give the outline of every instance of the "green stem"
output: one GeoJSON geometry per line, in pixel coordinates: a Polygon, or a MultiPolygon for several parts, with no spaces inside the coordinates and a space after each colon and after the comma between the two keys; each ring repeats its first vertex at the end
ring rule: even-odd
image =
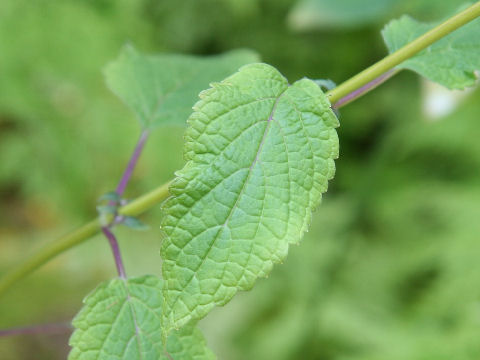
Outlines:
{"type": "Polygon", "coordinates": [[[170,185],[170,181],[164,184],[146,194],[143,195],[119,209],[119,214],[129,216],[137,216],[143,213],[159,203],[165,200],[169,195],[168,189],[170,185]]]}
{"type": "MultiPolygon", "coordinates": [[[[390,70],[399,64],[453,31],[480,16],[480,1],[446,21],[397,51],[358,74],[327,93],[331,103],[335,103],[340,99],[353,92],[390,70]]],[[[85,241],[100,231],[101,225],[97,219],[90,222],[71,233],[57,240],[23,262],[0,279],[0,296],[14,284],[59,254],[85,241]]],[[[169,182],[127,204],[118,210],[120,214],[131,216],[137,216],[163,201],[168,197],[168,190],[169,182]]]]}
{"type": "Polygon", "coordinates": [[[378,77],[390,70],[404,61],[410,58],[436,41],[444,37],[460,27],[480,16],[480,0],[466,9],[437,26],[418,38],[353,77],[326,93],[329,99],[332,104],[378,77]]]}
{"type": "MultiPolygon", "coordinates": [[[[67,250],[85,241],[98,233],[101,229],[101,225],[99,220],[95,219],[43,248],[39,251],[13,269],[0,279],[0,296],[8,290],[14,283],[23,278],[53,258],[67,250]]],[[[119,209],[119,214],[129,216],[136,216],[146,211],[167,198],[169,194],[168,189],[169,183],[167,183],[140,197],[119,209]]]]}

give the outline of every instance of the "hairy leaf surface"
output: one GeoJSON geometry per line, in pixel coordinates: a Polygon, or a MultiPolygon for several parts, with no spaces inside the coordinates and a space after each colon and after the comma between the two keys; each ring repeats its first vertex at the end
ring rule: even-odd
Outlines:
{"type": "Polygon", "coordinates": [[[282,261],[286,256],[289,244],[298,243],[309,224],[312,211],[319,203],[335,170],[334,160],[338,155],[337,120],[326,97],[313,81],[304,78],[290,86],[285,78],[274,68],[265,64],[252,64],[244,67],[235,74],[202,93],[188,122],[185,149],[186,164],[170,188],[172,196],[164,205],[165,216],[161,225],[167,236],[162,245],[163,271],[169,326],[178,327],[193,318],[202,318],[213,306],[225,304],[237,291],[251,288],[257,278],[266,276],[274,264],[282,261]]]}
{"type": "Polygon", "coordinates": [[[200,57],[184,55],[168,54],[146,56],[139,53],[130,46],[126,46],[117,60],[108,65],[105,70],[106,81],[111,90],[123,100],[135,113],[143,128],[147,128],[165,124],[171,124],[184,125],[199,92],[207,87],[210,82],[220,80],[234,72],[243,65],[258,61],[258,57],[254,52],[247,50],[238,50],[220,55],[207,57],[200,57]]]}
{"type": "Polygon", "coordinates": [[[162,293],[162,280],[154,276],[146,276],[125,280],[118,278],[102,284],[98,287],[84,301],[85,305],[72,322],[76,329],[70,340],[72,349],[69,355],[69,360],[96,360],[105,359],[112,360],[116,359],[135,360],[163,360],[180,359],[189,360],[214,359],[213,355],[205,346],[205,342],[199,330],[191,325],[187,325],[183,328],[170,334],[164,346],[162,338],[162,309],[164,305],[162,293]]]}
{"type": "MultiPolygon", "coordinates": [[[[461,89],[474,85],[476,80],[475,71],[480,69],[480,19],[476,19],[433,44],[413,57],[400,64],[398,68],[410,69],[427,78],[451,89],[461,89]]],[[[438,24],[431,24],[421,23],[408,16],[404,16],[399,19],[391,21],[381,32],[390,54],[425,33],[438,24]]]]}

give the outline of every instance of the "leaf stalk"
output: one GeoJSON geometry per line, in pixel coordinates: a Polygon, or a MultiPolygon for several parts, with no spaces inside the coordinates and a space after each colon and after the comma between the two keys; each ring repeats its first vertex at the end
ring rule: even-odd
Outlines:
{"type": "Polygon", "coordinates": [[[455,30],[480,16],[480,1],[479,1],[447,20],[383,59],[359,73],[330,91],[326,94],[332,104],[336,102],[359,89],[371,81],[379,77],[432,44],[438,40],[446,36],[455,30]]]}

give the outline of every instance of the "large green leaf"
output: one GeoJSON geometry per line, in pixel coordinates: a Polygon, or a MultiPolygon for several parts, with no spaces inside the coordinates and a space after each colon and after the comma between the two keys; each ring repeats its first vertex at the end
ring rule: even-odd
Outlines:
{"type": "Polygon", "coordinates": [[[164,124],[185,124],[199,92],[207,87],[210,82],[220,80],[234,72],[242,65],[258,61],[258,57],[254,52],[247,50],[237,50],[217,56],[204,57],[170,54],[148,56],[140,54],[130,46],[126,46],[117,60],[109,64],[105,70],[106,81],[111,90],[121,98],[134,111],[143,128],[148,128],[164,124]]]}
{"type": "Polygon", "coordinates": [[[200,332],[192,325],[187,325],[183,328],[170,334],[165,345],[162,339],[162,309],[164,303],[162,293],[162,280],[154,276],[146,276],[126,280],[118,278],[102,284],[84,300],[85,305],[72,322],[76,329],[70,340],[72,350],[69,355],[69,360],[104,360],[123,359],[161,360],[182,359],[189,360],[214,359],[213,355],[205,346],[205,342],[200,332]]]}
{"type": "MultiPolygon", "coordinates": [[[[450,34],[401,64],[397,67],[412,70],[427,78],[451,89],[461,89],[474,85],[476,80],[475,71],[480,69],[480,19],[477,19],[450,34]]],[[[421,23],[408,16],[402,16],[401,18],[390,22],[383,30],[382,34],[389,51],[393,52],[425,33],[438,24],[431,24],[421,23]]]]}
{"type": "Polygon", "coordinates": [[[290,86],[285,78],[274,68],[265,64],[252,64],[244,67],[235,74],[200,94],[201,100],[195,105],[186,135],[185,156],[187,163],[170,187],[172,196],[164,205],[165,216],[161,226],[167,236],[162,246],[163,269],[169,326],[178,327],[192,319],[204,316],[213,306],[225,304],[237,291],[251,288],[257,277],[267,276],[274,264],[282,261],[287,254],[289,244],[299,242],[308,227],[312,211],[319,203],[335,170],[334,160],[338,155],[337,120],[326,97],[313,81],[304,78],[290,86]]]}

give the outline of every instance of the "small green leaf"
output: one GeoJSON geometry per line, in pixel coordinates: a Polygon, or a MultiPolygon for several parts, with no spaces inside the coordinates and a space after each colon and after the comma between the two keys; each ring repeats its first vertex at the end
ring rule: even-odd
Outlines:
{"type": "Polygon", "coordinates": [[[96,208],[99,216],[98,216],[101,227],[108,226],[115,220],[115,216],[117,212],[117,207],[113,205],[98,205],[96,208]]]}
{"type": "Polygon", "coordinates": [[[164,301],[162,295],[162,280],[154,276],[145,276],[126,280],[118,278],[104,283],[97,287],[84,301],[85,305],[72,322],[76,329],[72,335],[69,342],[72,347],[68,360],[113,360],[117,359],[134,360],[193,360],[214,359],[213,354],[206,348],[204,339],[198,329],[191,325],[187,325],[179,331],[172,332],[167,339],[165,347],[162,338],[162,310],[164,301]]]}
{"type": "Polygon", "coordinates": [[[101,215],[106,214],[115,214],[117,210],[117,207],[113,205],[98,205],[96,208],[98,213],[101,215]]]}
{"type": "MultiPolygon", "coordinates": [[[[480,19],[476,19],[433,44],[413,57],[405,61],[397,67],[412,70],[429,79],[451,89],[462,89],[474,85],[476,80],[475,71],[480,69],[480,19]]],[[[428,24],[419,22],[408,16],[402,16],[401,18],[390,22],[381,32],[390,54],[425,33],[438,24],[428,24]]]]}
{"type": "Polygon", "coordinates": [[[121,199],[120,195],[115,191],[111,191],[102,195],[98,200],[98,202],[109,201],[117,203],[119,203],[121,199]]]}
{"type": "Polygon", "coordinates": [[[165,54],[150,56],[142,55],[130,46],[126,46],[117,60],[108,65],[105,70],[106,81],[111,90],[122,99],[135,113],[143,128],[148,128],[168,124],[184,125],[199,92],[208,86],[210,82],[220,80],[234,72],[242,65],[253,62],[258,61],[258,57],[254,52],[246,50],[238,50],[220,55],[207,57],[200,57],[184,55],[165,54]]]}
{"type": "Polygon", "coordinates": [[[311,81],[313,81],[324,90],[328,90],[327,91],[334,89],[337,85],[335,82],[330,79],[315,79],[311,81]]]}
{"type": "Polygon", "coordinates": [[[132,229],[137,230],[148,230],[149,228],[149,226],[145,224],[138,219],[134,217],[128,216],[124,216],[122,222],[122,224],[132,229]]]}
{"type": "Polygon", "coordinates": [[[187,163],[170,187],[172,196],[164,205],[165,216],[161,225],[167,236],[162,245],[163,271],[169,328],[181,326],[192,319],[204,317],[214,306],[227,303],[237,291],[251,288],[257,278],[266,276],[275,263],[281,262],[287,254],[289,244],[298,243],[309,224],[312,212],[319,203],[335,170],[334,160],[338,155],[337,120],[326,97],[317,84],[306,78],[291,84],[274,68],[266,64],[252,64],[244,67],[238,72],[200,94],[201,99],[195,106],[186,135],[185,156],[187,163]]]}

